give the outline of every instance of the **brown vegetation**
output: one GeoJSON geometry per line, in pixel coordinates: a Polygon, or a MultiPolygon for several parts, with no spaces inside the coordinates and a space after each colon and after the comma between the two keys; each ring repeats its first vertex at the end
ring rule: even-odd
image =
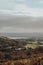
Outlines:
{"type": "MultiPolygon", "coordinates": [[[[0,37],[0,65],[43,65],[43,47],[38,46],[35,48],[34,49],[29,47],[27,49],[26,45],[27,43],[22,40],[23,41],[19,40],[15,40],[4,37],[0,37]]],[[[38,44],[39,44],[39,43],[38,42],[38,44]]]]}

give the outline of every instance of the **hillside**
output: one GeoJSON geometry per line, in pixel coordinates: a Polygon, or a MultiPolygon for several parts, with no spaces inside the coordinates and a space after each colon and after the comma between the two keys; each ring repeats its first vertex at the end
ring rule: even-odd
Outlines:
{"type": "Polygon", "coordinates": [[[6,37],[1,36],[0,39],[0,65],[29,65],[27,64],[31,65],[32,63],[32,65],[36,63],[35,62],[38,63],[40,63],[38,61],[40,60],[42,64],[43,62],[42,63],[43,59],[42,61],[43,56],[43,46],[39,46],[41,45],[43,45],[37,42],[38,43],[33,43],[36,41],[32,39],[10,39],[6,37]],[[33,62],[33,61],[34,61],[34,62],[33,62]]]}

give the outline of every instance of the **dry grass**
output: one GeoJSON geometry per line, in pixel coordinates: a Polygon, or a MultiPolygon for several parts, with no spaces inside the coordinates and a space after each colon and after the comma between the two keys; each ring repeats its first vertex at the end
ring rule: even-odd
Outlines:
{"type": "Polygon", "coordinates": [[[26,47],[34,49],[38,47],[38,45],[32,44],[26,44],[26,47]]]}

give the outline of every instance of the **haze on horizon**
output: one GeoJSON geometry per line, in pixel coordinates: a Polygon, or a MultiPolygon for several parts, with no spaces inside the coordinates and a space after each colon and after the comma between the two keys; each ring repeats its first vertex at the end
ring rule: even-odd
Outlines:
{"type": "Polygon", "coordinates": [[[0,0],[0,33],[43,33],[43,0],[0,0]]]}

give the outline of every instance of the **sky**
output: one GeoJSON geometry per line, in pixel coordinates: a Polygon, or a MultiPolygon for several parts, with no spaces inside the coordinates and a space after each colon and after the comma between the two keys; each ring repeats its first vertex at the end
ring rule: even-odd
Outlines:
{"type": "Polygon", "coordinates": [[[35,16],[35,17],[39,16],[43,16],[43,0],[0,0],[0,13],[7,14],[16,15],[14,14],[18,15],[16,14],[22,15],[35,16]]]}
{"type": "Polygon", "coordinates": [[[0,0],[0,32],[3,33],[23,33],[36,32],[43,32],[43,0],[0,0]]]}

